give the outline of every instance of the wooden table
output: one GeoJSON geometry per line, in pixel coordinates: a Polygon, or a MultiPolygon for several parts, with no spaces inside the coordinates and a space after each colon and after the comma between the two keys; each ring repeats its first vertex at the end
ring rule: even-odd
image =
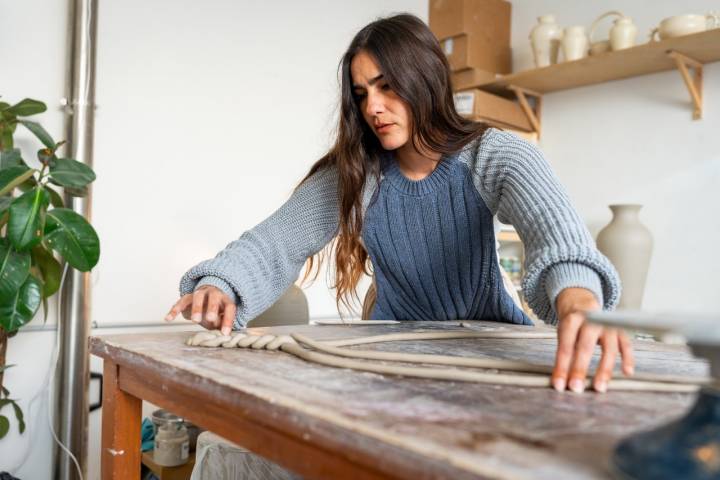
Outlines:
{"type": "MultiPolygon", "coordinates": [[[[310,364],[283,352],[189,347],[184,344],[189,332],[101,336],[91,338],[91,353],[104,358],[102,469],[103,479],[137,479],[140,469],[141,398],[158,405],[309,478],[404,478],[408,479],[441,478],[464,479],[491,478],[609,478],[609,458],[616,441],[633,432],[655,426],[681,415],[693,402],[694,395],[620,392],[573,394],[542,388],[525,388],[385,376],[310,364]]],[[[486,355],[553,365],[555,340],[470,339],[376,344],[360,348],[478,356],[486,355]]],[[[692,357],[684,347],[636,341],[637,372],[707,375],[707,364],[692,357]]],[[[406,322],[396,325],[356,326],[303,326],[249,329],[256,333],[300,332],[317,339],[336,339],[403,331],[460,329],[458,322],[406,322]]],[[[472,328],[498,328],[529,329],[490,322],[473,322],[472,328]]]]}

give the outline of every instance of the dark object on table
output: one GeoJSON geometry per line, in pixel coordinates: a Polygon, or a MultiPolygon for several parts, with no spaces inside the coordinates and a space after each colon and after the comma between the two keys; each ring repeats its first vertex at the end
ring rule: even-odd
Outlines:
{"type": "Polygon", "coordinates": [[[664,480],[708,480],[720,478],[720,391],[709,388],[701,390],[695,405],[685,416],[673,422],[653,430],[634,435],[620,442],[613,456],[613,467],[622,473],[622,478],[664,480]]]}

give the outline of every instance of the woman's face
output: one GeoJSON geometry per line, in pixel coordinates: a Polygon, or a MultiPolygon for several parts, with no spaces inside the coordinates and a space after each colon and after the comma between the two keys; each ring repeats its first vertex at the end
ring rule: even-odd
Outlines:
{"type": "Polygon", "coordinates": [[[363,50],[353,57],[350,68],[352,79],[354,96],[365,120],[378,138],[384,149],[389,150],[395,150],[407,144],[410,139],[412,128],[412,121],[409,107],[387,84],[373,57],[363,50]]]}

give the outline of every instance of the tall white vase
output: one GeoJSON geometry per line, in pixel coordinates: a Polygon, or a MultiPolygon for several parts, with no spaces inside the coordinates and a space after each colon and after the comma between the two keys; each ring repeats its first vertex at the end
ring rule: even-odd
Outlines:
{"type": "Polygon", "coordinates": [[[598,249],[609,258],[619,273],[622,284],[622,293],[618,309],[640,309],[650,260],[653,247],[653,241],[651,233],[639,220],[639,212],[643,205],[631,204],[618,204],[609,206],[613,214],[611,222],[599,232],[597,240],[598,249]]]}
{"type": "Polygon", "coordinates": [[[562,29],[557,24],[554,15],[543,15],[538,18],[538,23],[531,31],[529,38],[530,39],[536,67],[543,67],[557,63],[558,54],[560,43],[562,36],[562,29]]]}

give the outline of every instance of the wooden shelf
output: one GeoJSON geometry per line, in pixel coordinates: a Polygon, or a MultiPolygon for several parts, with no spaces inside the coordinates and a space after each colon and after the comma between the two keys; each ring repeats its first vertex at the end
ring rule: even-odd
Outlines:
{"type": "Polygon", "coordinates": [[[478,88],[508,97],[515,97],[510,87],[518,87],[542,94],[654,73],[677,69],[676,61],[668,53],[677,52],[702,64],[720,60],[720,28],[695,34],[642,44],[628,49],[607,52],[599,55],[586,57],[582,59],[519,72],[507,75],[488,83],[482,84],[478,88]]]}
{"type": "Polygon", "coordinates": [[[521,242],[520,238],[516,231],[505,230],[501,230],[498,235],[497,240],[501,242],[521,242]]]}

